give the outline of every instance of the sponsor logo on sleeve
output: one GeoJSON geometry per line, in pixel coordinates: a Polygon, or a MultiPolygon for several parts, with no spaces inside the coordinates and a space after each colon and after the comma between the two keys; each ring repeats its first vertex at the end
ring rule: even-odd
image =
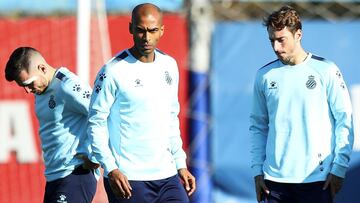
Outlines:
{"type": "Polygon", "coordinates": [[[95,88],[95,92],[98,94],[101,90],[102,89],[100,85],[96,85],[95,88]]]}
{"type": "Polygon", "coordinates": [[[278,85],[276,81],[271,81],[269,84],[269,89],[277,89],[278,87],[278,85]]]}
{"type": "Polygon", "coordinates": [[[73,87],[73,91],[80,92],[82,88],[81,88],[80,84],[75,84],[73,87]]]}
{"type": "Polygon", "coordinates": [[[87,92],[86,90],[83,94],[83,98],[89,99],[91,95],[90,91],[87,90],[87,92]]]}

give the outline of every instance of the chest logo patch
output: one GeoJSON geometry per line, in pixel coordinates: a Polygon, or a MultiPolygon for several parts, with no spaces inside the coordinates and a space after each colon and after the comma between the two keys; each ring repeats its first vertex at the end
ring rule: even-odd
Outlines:
{"type": "Polygon", "coordinates": [[[143,86],[142,81],[140,79],[136,79],[135,82],[135,87],[139,87],[143,86]]]}
{"type": "Polygon", "coordinates": [[[165,80],[168,85],[172,85],[172,79],[168,71],[165,71],[165,80]]]}
{"type": "Polygon", "coordinates": [[[308,81],[306,83],[306,87],[309,89],[314,89],[315,88],[317,84],[315,80],[315,76],[311,75],[309,76],[308,77],[308,81]]]}
{"type": "Polygon", "coordinates": [[[269,85],[269,89],[277,89],[278,87],[277,82],[275,81],[271,81],[269,85]]]}
{"type": "Polygon", "coordinates": [[[56,107],[56,103],[53,95],[51,95],[49,100],[48,105],[50,109],[54,109],[56,107]]]}

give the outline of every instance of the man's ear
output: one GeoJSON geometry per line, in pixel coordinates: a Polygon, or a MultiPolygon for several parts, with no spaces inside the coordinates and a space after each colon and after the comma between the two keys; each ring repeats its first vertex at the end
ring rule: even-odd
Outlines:
{"type": "Polygon", "coordinates": [[[302,31],[303,30],[299,29],[295,32],[295,37],[297,42],[300,42],[302,38],[302,31]]]}
{"type": "Polygon", "coordinates": [[[129,33],[132,34],[133,34],[132,27],[132,22],[129,22],[129,26],[128,30],[129,28],[129,33]]]}
{"type": "Polygon", "coordinates": [[[45,74],[46,74],[47,70],[47,67],[43,64],[39,64],[37,67],[39,71],[40,71],[45,74]]]}
{"type": "Polygon", "coordinates": [[[165,26],[163,24],[160,28],[160,36],[162,36],[163,35],[165,30],[165,26]]]}

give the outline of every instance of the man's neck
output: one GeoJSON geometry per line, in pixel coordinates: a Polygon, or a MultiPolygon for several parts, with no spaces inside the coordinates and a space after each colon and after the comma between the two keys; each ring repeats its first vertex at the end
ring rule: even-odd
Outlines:
{"type": "Polygon", "coordinates": [[[154,62],[155,58],[155,53],[153,52],[147,55],[143,55],[134,47],[133,47],[129,49],[130,53],[138,60],[144,63],[149,63],[154,62]]]}
{"type": "Polygon", "coordinates": [[[306,52],[302,49],[299,54],[295,57],[294,61],[294,65],[295,65],[299,64],[303,62],[307,59],[308,53],[306,52]]]}
{"type": "Polygon", "coordinates": [[[46,76],[49,83],[51,82],[54,77],[56,70],[57,69],[53,69],[55,68],[49,66],[48,69],[47,76],[46,76]]]}

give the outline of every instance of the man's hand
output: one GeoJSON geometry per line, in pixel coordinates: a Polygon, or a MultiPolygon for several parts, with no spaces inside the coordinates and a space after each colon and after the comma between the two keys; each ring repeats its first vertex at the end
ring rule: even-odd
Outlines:
{"type": "Polygon", "coordinates": [[[254,177],[255,181],[255,185],[256,191],[257,201],[260,202],[263,200],[264,194],[265,192],[267,196],[268,194],[269,196],[270,191],[269,190],[266,186],[265,184],[264,177],[263,175],[259,175],[254,177]]]}
{"type": "Polygon", "coordinates": [[[185,168],[183,168],[178,170],[178,173],[180,177],[183,182],[185,188],[187,192],[188,196],[192,195],[196,188],[196,184],[195,177],[185,168]]]}
{"type": "Polygon", "coordinates": [[[339,192],[342,186],[343,182],[343,178],[337,176],[333,174],[329,173],[329,174],[325,183],[323,187],[323,190],[326,190],[329,186],[332,198],[334,199],[335,195],[339,192]]]}
{"type": "Polygon", "coordinates": [[[110,186],[115,196],[122,198],[130,199],[131,197],[131,191],[132,189],[130,184],[128,181],[127,177],[117,169],[115,169],[108,173],[108,178],[110,186]]]}
{"type": "Polygon", "coordinates": [[[82,165],[84,169],[97,169],[100,165],[100,164],[92,162],[93,161],[90,161],[88,157],[84,154],[77,154],[76,157],[78,159],[80,159],[84,161],[82,165]]]}

